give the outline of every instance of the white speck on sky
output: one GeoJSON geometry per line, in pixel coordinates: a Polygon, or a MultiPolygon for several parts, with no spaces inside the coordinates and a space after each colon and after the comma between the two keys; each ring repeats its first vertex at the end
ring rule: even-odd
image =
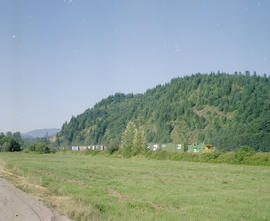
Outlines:
{"type": "Polygon", "coordinates": [[[72,0],[64,0],[65,3],[72,3],[74,1],[72,0]]]}

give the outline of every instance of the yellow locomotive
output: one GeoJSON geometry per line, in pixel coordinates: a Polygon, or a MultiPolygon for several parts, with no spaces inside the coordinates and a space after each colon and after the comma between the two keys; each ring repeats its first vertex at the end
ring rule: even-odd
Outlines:
{"type": "Polygon", "coordinates": [[[215,150],[215,146],[210,144],[209,144],[205,146],[205,152],[209,152],[209,153],[214,151],[215,150]]]}

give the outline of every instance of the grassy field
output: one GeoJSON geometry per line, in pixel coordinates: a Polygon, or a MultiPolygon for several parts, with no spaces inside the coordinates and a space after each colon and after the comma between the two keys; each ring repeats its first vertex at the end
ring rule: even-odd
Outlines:
{"type": "Polygon", "coordinates": [[[122,159],[113,157],[84,155],[86,154],[68,153],[45,154],[15,153],[0,153],[0,162],[5,171],[0,173],[11,180],[19,187],[36,195],[52,207],[76,220],[182,220],[270,220],[270,167],[264,166],[255,166],[201,163],[163,160],[148,160],[141,158],[122,159]]]}

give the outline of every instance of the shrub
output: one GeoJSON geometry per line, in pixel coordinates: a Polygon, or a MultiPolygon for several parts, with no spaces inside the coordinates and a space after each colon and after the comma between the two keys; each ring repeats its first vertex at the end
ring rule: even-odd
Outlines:
{"type": "Polygon", "coordinates": [[[254,148],[253,148],[249,146],[245,145],[246,146],[240,146],[238,150],[238,152],[241,152],[254,154],[255,152],[254,148]]]}
{"type": "Polygon", "coordinates": [[[117,151],[119,150],[119,145],[120,145],[118,141],[117,140],[113,140],[107,145],[108,147],[107,152],[110,154],[112,154],[117,151]]]}
{"type": "Polygon", "coordinates": [[[32,144],[34,145],[30,145],[28,149],[30,150],[28,151],[36,151],[36,145],[32,144]]]}
{"type": "Polygon", "coordinates": [[[255,150],[251,147],[247,146],[241,146],[237,151],[235,155],[235,158],[236,162],[242,163],[240,162],[244,161],[247,158],[255,154],[255,150]]]}
{"type": "Polygon", "coordinates": [[[213,162],[217,161],[217,160],[220,156],[222,153],[218,151],[215,151],[211,153],[203,153],[202,156],[202,161],[205,162],[213,162]]]}
{"type": "Polygon", "coordinates": [[[49,144],[43,143],[38,143],[36,146],[36,151],[40,153],[50,153],[51,151],[48,145],[49,144]]]}

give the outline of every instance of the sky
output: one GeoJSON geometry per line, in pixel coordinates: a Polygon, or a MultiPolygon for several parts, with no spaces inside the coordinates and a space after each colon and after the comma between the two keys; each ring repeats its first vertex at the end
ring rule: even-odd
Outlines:
{"type": "Polygon", "coordinates": [[[168,82],[173,78],[200,72],[205,73],[220,71],[231,73],[238,71],[255,71],[259,74],[270,74],[270,0],[265,0],[0,0],[0,97],[1,101],[0,112],[0,131],[14,131],[26,132],[30,130],[44,128],[60,128],[64,122],[90,108],[102,99],[117,92],[128,93],[142,93],[148,89],[168,82]]]}

